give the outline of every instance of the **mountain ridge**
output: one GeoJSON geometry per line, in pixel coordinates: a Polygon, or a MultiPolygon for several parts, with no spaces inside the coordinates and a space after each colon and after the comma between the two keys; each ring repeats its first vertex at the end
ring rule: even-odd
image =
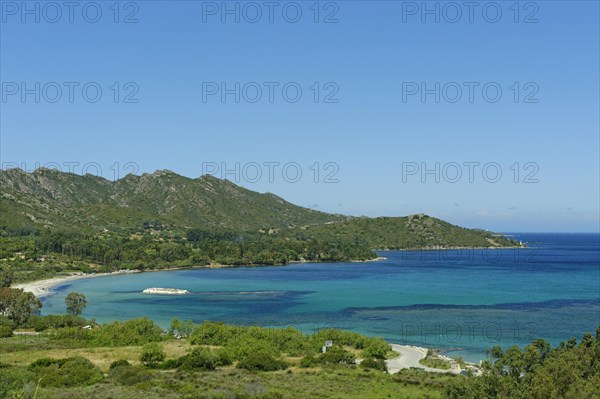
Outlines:
{"type": "Polygon", "coordinates": [[[189,178],[167,170],[158,170],[151,174],[129,175],[114,181],[91,175],[80,175],[45,169],[32,172],[14,171],[0,171],[0,176],[2,208],[19,216],[18,225],[61,225],[57,217],[64,217],[73,211],[71,207],[76,206],[71,222],[77,227],[88,230],[87,216],[99,221],[98,229],[116,230],[131,227],[130,223],[111,223],[104,214],[108,212],[114,217],[115,211],[137,225],[144,218],[159,218],[163,223],[191,227],[198,227],[205,224],[215,227],[238,230],[256,230],[267,227],[291,227],[307,224],[341,220],[345,217],[294,205],[272,193],[258,193],[210,175],[204,175],[197,178],[189,178]],[[23,217],[29,213],[40,215],[34,219],[23,217]],[[106,212],[101,208],[112,207],[106,212]]]}

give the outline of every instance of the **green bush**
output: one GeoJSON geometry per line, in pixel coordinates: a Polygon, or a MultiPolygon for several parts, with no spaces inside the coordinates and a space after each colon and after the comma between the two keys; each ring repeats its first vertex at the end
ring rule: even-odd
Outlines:
{"type": "Polygon", "coordinates": [[[331,340],[336,345],[352,346],[358,349],[363,349],[365,342],[368,338],[360,335],[360,334],[348,331],[331,328],[326,329],[322,329],[311,336],[315,349],[320,350],[325,341],[331,340]]]}
{"type": "Polygon", "coordinates": [[[222,348],[217,350],[213,353],[215,353],[217,357],[216,365],[219,366],[224,366],[231,365],[233,361],[233,357],[231,353],[232,352],[226,349],[228,348],[222,348]]]}
{"type": "Polygon", "coordinates": [[[131,386],[151,379],[151,375],[148,371],[141,367],[122,365],[111,369],[109,373],[110,377],[122,385],[131,386]]]}
{"type": "Polygon", "coordinates": [[[45,386],[62,387],[82,386],[91,385],[102,380],[102,374],[98,368],[91,362],[87,359],[82,357],[74,357],[72,358],[57,359],[47,358],[38,359],[29,366],[29,370],[34,372],[42,379],[41,384],[45,386]]]}
{"type": "Polygon", "coordinates": [[[303,368],[310,368],[316,366],[318,362],[317,361],[313,356],[307,356],[303,358],[302,358],[300,362],[300,367],[303,368]]]}
{"type": "Polygon", "coordinates": [[[67,327],[57,329],[52,336],[52,340],[63,341],[76,341],[78,345],[84,344],[87,346],[108,346],[112,347],[142,345],[152,342],[160,342],[162,339],[162,328],[157,325],[151,320],[147,318],[139,318],[121,322],[114,322],[102,325],[91,330],[86,330],[80,327],[67,327]]]}
{"type": "Polygon", "coordinates": [[[367,357],[371,357],[375,358],[384,359],[391,348],[387,342],[381,338],[368,338],[364,345],[363,352],[367,357]]]}
{"type": "Polygon", "coordinates": [[[91,323],[82,317],[70,315],[47,315],[43,316],[33,315],[27,321],[24,327],[33,328],[37,331],[43,331],[52,328],[79,327],[91,324],[91,323]]]}
{"type": "Polygon", "coordinates": [[[55,330],[50,337],[55,341],[61,341],[61,344],[69,345],[69,343],[74,343],[78,346],[102,346],[100,345],[95,345],[93,341],[94,337],[92,330],[86,330],[80,327],[67,327],[55,330]]]}
{"type": "Polygon", "coordinates": [[[113,370],[115,368],[120,367],[124,367],[131,366],[131,365],[127,360],[123,359],[119,359],[111,363],[109,370],[113,370]]]}
{"type": "Polygon", "coordinates": [[[208,349],[204,348],[196,348],[189,354],[181,358],[181,364],[180,368],[184,370],[201,370],[205,371],[210,370],[214,370],[216,367],[219,359],[218,355],[214,353],[208,349]]]}
{"type": "Polygon", "coordinates": [[[325,365],[333,365],[340,364],[349,365],[355,363],[355,356],[351,353],[339,346],[328,347],[326,353],[322,353],[318,358],[318,362],[325,365]]]}
{"type": "Polygon", "coordinates": [[[56,364],[60,367],[66,360],[66,359],[43,358],[42,358],[40,358],[31,363],[28,367],[28,370],[33,371],[35,371],[34,372],[39,370],[56,364]]]}
{"type": "Polygon", "coordinates": [[[28,397],[24,395],[27,384],[29,384],[36,379],[36,375],[33,373],[24,369],[15,367],[3,367],[0,371],[0,398],[24,398],[28,397]]]}
{"type": "Polygon", "coordinates": [[[115,322],[103,325],[99,328],[90,331],[93,343],[98,346],[119,346],[142,345],[153,342],[160,342],[162,338],[161,334],[163,331],[161,327],[157,325],[151,320],[147,318],[139,318],[126,321],[125,323],[115,322]]]}
{"type": "Polygon", "coordinates": [[[150,343],[143,346],[142,352],[140,356],[140,360],[144,365],[148,367],[152,367],[163,361],[167,357],[162,347],[156,343],[150,343]]]}
{"type": "Polygon", "coordinates": [[[14,322],[6,316],[0,315],[0,326],[8,326],[14,329],[16,326],[14,322]]]}
{"type": "Polygon", "coordinates": [[[267,341],[252,337],[241,337],[231,340],[226,347],[232,359],[239,360],[243,359],[253,353],[267,353],[274,357],[280,356],[281,352],[279,349],[267,341]]]}
{"type": "Polygon", "coordinates": [[[13,334],[13,328],[7,325],[0,325],[0,338],[2,338],[11,337],[13,334]]]}
{"type": "Polygon", "coordinates": [[[387,368],[384,360],[383,359],[373,358],[368,358],[364,360],[360,363],[360,367],[364,369],[373,369],[381,371],[387,371],[387,368]]]}
{"type": "Polygon", "coordinates": [[[271,354],[267,353],[256,352],[248,355],[244,358],[237,364],[237,368],[245,369],[252,371],[270,371],[283,370],[287,368],[287,365],[284,361],[274,358],[271,354]]]}
{"type": "Polygon", "coordinates": [[[207,321],[198,326],[193,332],[191,338],[191,343],[197,345],[217,345],[222,346],[228,344],[230,340],[239,335],[240,328],[235,326],[230,326],[220,322],[209,322],[207,321]]]}
{"type": "Polygon", "coordinates": [[[183,358],[180,358],[176,359],[168,359],[164,361],[159,365],[156,367],[159,369],[167,370],[179,368],[182,364],[183,358]]]}

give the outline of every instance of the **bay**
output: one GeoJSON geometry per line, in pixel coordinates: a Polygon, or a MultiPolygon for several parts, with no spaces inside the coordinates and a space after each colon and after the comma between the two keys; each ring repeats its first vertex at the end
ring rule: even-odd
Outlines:
{"type": "Polygon", "coordinates": [[[70,281],[54,288],[57,294],[44,298],[43,314],[60,314],[65,312],[64,297],[71,291],[83,292],[90,303],[83,316],[102,322],[147,316],[166,328],[173,318],[190,319],[197,323],[208,320],[237,324],[279,327],[294,326],[306,332],[333,327],[385,338],[391,342],[440,348],[452,356],[463,356],[466,360],[475,361],[485,358],[485,351],[493,346],[524,345],[536,338],[545,338],[553,344],[594,331],[600,322],[600,234],[513,233],[514,238],[528,243],[528,248],[510,249],[473,249],[430,251],[387,251],[378,253],[386,260],[363,263],[308,263],[277,267],[248,267],[213,269],[197,269],[140,273],[70,281]],[[142,290],[151,287],[181,288],[191,291],[191,295],[171,296],[141,294],[142,290]]]}

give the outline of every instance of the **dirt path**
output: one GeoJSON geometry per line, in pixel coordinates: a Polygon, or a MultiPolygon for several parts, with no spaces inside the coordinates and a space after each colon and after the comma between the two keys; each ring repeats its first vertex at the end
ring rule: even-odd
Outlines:
{"type": "Polygon", "coordinates": [[[389,374],[393,374],[398,372],[402,369],[414,367],[415,368],[419,368],[429,372],[454,373],[458,373],[461,371],[432,368],[422,365],[419,361],[427,356],[427,349],[413,346],[400,345],[396,344],[391,344],[393,350],[401,354],[399,357],[387,360],[386,362],[389,374]]]}

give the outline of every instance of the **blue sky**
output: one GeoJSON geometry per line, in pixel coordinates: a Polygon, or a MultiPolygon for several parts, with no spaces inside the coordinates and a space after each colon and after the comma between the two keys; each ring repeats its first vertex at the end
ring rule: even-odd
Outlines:
{"type": "Polygon", "coordinates": [[[209,170],[234,181],[253,190],[273,192],[297,204],[329,212],[374,216],[424,212],[460,225],[507,231],[599,231],[599,7],[596,1],[501,2],[478,2],[472,12],[460,2],[424,2],[379,1],[291,2],[272,2],[272,22],[265,2],[226,2],[233,14],[226,13],[222,2],[182,1],[119,1],[118,14],[113,1],[79,2],[72,11],[60,3],[2,1],[1,6],[1,166],[53,165],[103,175],[108,178],[166,168],[194,178],[209,170]],[[221,98],[223,86],[230,93],[221,98]]]}

